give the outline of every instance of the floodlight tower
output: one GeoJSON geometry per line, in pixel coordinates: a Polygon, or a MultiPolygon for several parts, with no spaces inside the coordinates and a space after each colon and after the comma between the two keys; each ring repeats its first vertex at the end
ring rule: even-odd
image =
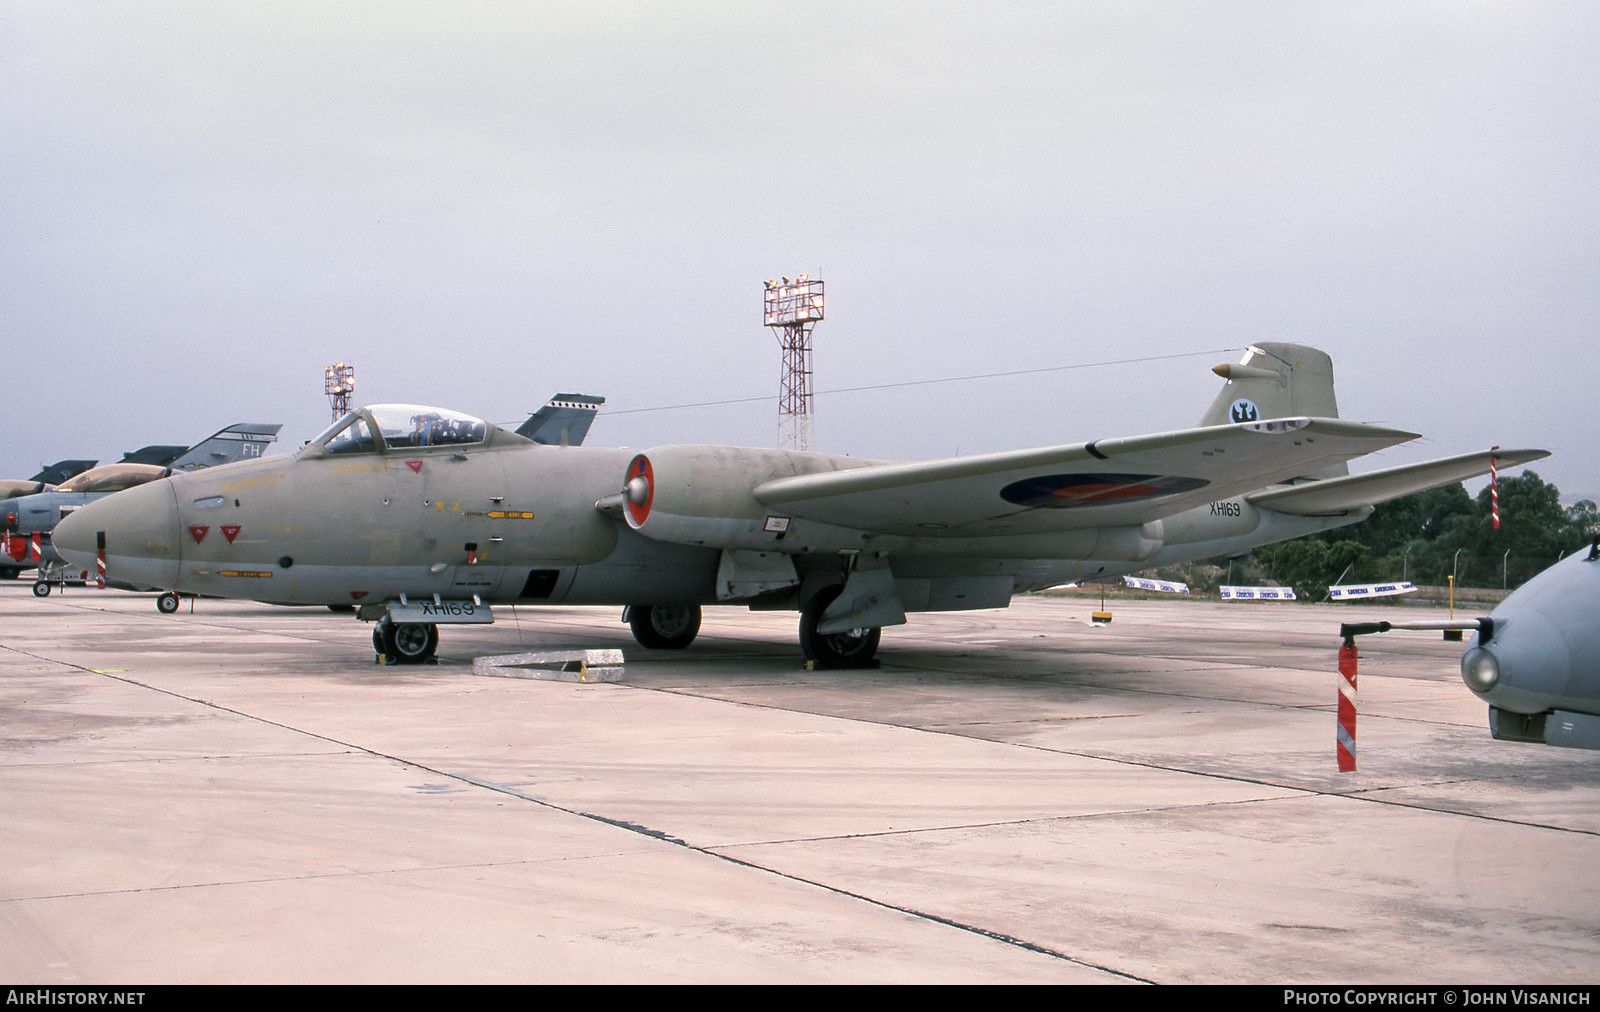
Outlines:
{"type": "Polygon", "coordinates": [[[779,411],[779,448],[809,450],[812,398],[811,333],[815,324],[823,319],[824,300],[823,282],[803,274],[793,281],[788,278],[765,281],[764,306],[764,324],[773,329],[783,351],[783,364],[780,378],[779,411]]]}
{"type": "Polygon", "coordinates": [[[350,411],[350,395],[355,389],[353,365],[340,362],[325,367],[325,391],[331,400],[333,420],[336,421],[350,411]]]}

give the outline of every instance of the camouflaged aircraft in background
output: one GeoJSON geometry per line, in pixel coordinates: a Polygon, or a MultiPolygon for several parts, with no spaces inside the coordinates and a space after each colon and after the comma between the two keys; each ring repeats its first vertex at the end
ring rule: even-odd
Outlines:
{"type": "MultiPolygon", "coordinates": [[[[216,433],[192,447],[181,445],[150,445],[128,453],[118,463],[85,469],[48,489],[0,501],[0,575],[13,579],[22,570],[39,566],[41,570],[64,561],[53,550],[50,535],[61,518],[88,503],[123,490],[170,475],[263,456],[267,446],[275,441],[282,424],[238,423],[216,433]]],[[[41,597],[49,594],[49,584],[41,578],[33,589],[41,597]]]]}
{"type": "MultiPolygon", "coordinates": [[[[376,405],[352,412],[292,456],[247,462],[153,482],[79,509],[56,529],[56,546],[76,566],[104,565],[108,576],[151,589],[288,604],[354,605],[360,618],[374,622],[377,652],[402,663],[432,657],[441,624],[490,622],[493,604],[618,604],[642,646],[680,649],[695,639],[705,604],[798,611],[802,652],[824,667],[870,664],[884,629],[919,611],[1003,608],[1017,592],[1226,554],[1360,521],[1377,502],[1488,472],[1489,451],[1350,476],[1345,461],[1416,437],[1414,433],[1338,419],[1331,361],[1322,351],[1290,344],[1259,344],[1239,363],[1214,369],[1226,382],[1197,428],[926,462],[888,463],[823,453],[706,445],[665,446],[643,451],[539,444],[464,414],[416,405],[376,405]]],[[[1544,450],[1498,451],[1502,468],[1546,456],[1544,450]]]]}

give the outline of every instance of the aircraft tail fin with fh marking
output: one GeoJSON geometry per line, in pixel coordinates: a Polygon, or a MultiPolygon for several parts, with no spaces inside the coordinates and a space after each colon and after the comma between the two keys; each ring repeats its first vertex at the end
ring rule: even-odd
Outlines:
{"type": "Polygon", "coordinates": [[[276,440],[282,423],[238,423],[219,431],[171,461],[169,465],[174,471],[189,471],[263,456],[268,445],[276,440]]]}
{"type": "MultiPolygon", "coordinates": [[[[1250,347],[1240,363],[1219,365],[1212,370],[1227,381],[1199,422],[1202,427],[1291,417],[1338,418],[1331,357],[1320,350],[1301,345],[1263,342],[1250,347]]],[[[1341,462],[1304,477],[1327,478],[1348,475],[1348,467],[1341,462]]]]}

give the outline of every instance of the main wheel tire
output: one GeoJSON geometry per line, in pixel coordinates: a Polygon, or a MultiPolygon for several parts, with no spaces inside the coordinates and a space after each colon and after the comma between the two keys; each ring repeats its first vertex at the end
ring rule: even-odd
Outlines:
{"type": "Polygon", "coordinates": [[[802,610],[799,633],[800,643],[805,657],[820,667],[838,669],[865,667],[870,664],[882,637],[880,628],[857,628],[842,633],[818,634],[817,629],[821,616],[842,590],[842,586],[833,586],[818,592],[802,610]]]}
{"type": "Polygon", "coordinates": [[[41,580],[34,583],[32,589],[34,596],[42,598],[46,597],[50,594],[51,590],[49,583],[41,580]]]}
{"type": "Polygon", "coordinates": [[[401,664],[421,664],[434,655],[439,641],[438,629],[435,624],[412,623],[389,624],[385,623],[382,628],[383,652],[401,664]]]}
{"type": "Polygon", "coordinates": [[[163,614],[170,614],[174,613],[178,610],[180,602],[178,594],[169,592],[161,594],[158,598],[156,604],[158,611],[163,614]]]}
{"type": "Polygon", "coordinates": [[[702,621],[701,608],[697,605],[635,605],[629,609],[629,626],[639,644],[649,649],[681,649],[689,646],[697,636],[702,621]]]}

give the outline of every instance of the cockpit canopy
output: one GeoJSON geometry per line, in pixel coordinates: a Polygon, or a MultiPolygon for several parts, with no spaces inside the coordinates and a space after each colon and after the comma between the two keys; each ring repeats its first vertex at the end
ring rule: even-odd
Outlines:
{"type": "Polygon", "coordinates": [[[340,455],[377,452],[379,448],[375,431],[386,449],[405,449],[444,446],[462,446],[486,442],[489,427],[483,420],[446,409],[412,404],[378,404],[351,411],[309,444],[331,455],[340,455]]]}
{"type": "Polygon", "coordinates": [[[172,475],[170,467],[137,463],[116,463],[90,469],[71,478],[57,486],[57,492],[100,493],[119,491],[172,475]]]}

